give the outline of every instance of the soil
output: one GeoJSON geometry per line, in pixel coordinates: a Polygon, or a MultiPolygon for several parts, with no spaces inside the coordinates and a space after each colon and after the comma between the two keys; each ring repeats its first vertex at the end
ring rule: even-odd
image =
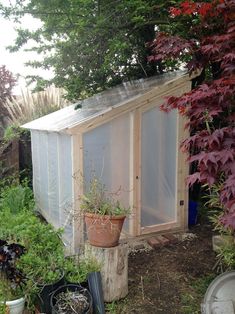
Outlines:
{"type": "Polygon", "coordinates": [[[165,247],[154,249],[148,251],[144,250],[131,253],[129,259],[129,295],[122,301],[117,303],[115,309],[109,313],[126,314],[136,313],[147,314],[182,314],[187,313],[189,314],[200,313],[200,305],[205,291],[196,292],[194,286],[201,280],[210,277],[210,281],[216,276],[214,268],[216,264],[216,256],[212,249],[212,233],[209,225],[202,226],[198,225],[189,230],[190,236],[180,241],[176,244],[171,244],[165,247]]]}

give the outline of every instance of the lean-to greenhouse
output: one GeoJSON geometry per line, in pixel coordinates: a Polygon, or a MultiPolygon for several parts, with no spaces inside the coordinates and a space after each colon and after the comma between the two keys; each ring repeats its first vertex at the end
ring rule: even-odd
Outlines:
{"type": "Polygon", "coordinates": [[[88,184],[94,174],[105,185],[107,190],[114,193],[118,190],[118,197],[124,205],[132,207],[132,212],[124,227],[124,233],[128,236],[137,236],[153,232],[185,229],[187,225],[187,217],[188,197],[185,181],[188,171],[188,167],[183,154],[179,149],[180,141],[185,137],[184,122],[175,110],[169,113],[162,112],[158,109],[166,96],[179,96],[191,89],[191,80],[188,74],[177,72],[151,78],[129,82],[103,92],[76,104],[67,107],[26,124],[22,127],[30,129],[32,142],[33,176],[33,185],[37,208],[47,220],[56,227],[64,227],[65,231],[64,241],[75,252],[84,240],[85,234],[83,225],[83,218],[79,208],[80,196],[84,189],[84,184],[88,184]]]}

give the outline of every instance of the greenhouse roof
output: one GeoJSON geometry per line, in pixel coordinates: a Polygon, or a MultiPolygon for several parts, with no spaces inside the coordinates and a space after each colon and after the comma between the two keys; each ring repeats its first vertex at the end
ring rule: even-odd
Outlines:
{"type": "Polygon", "coordinates": [[[153,89],[153,88],[160,87],[177,80],[182,77],[186,76],[184,71],[177,71],[175,72],[167,73],[149,78],[127,82],[115,87],[102,92],[91,97],[47,115],[23,125],[22,127],[34,130],[38,130],[60,132],[64,132],[66,129],[71,128],[100,115],[120,106],[123,106],[130,101],[135,99],[143,95],[153,89]],[[82,107],[79,109],[75,109],[78,104],[82,107]]]}

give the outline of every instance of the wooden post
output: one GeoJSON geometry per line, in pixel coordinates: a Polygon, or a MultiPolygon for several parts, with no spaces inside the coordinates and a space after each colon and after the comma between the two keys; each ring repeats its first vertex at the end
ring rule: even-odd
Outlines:
{"type": "Polygon", "coordinates": [[[111,302],[125,297],[128,293],[128,246],[125,244],[121,244],[115,247],[109,248],[105,248],[97,247],[86,244],[85,247],[85,256],[94,256],[101,265],[101,274],[103,290],[104,298],[104,302],[111,302]]]}
{"type": "Polygon", "coordinates": [[[79,248],[84,242],[84,219],[82,214],[80,210],[80,197],[83,193],[83,181],[81,183],[80,180],[83,180],[83,140],[82,134],[74,134],[72,138],[72,145],[73,179],[73,199],[74,205],[73,203],[74,209],[73,207],[74,212],[73,225],[73,252],[77,252],[79,248]]]}

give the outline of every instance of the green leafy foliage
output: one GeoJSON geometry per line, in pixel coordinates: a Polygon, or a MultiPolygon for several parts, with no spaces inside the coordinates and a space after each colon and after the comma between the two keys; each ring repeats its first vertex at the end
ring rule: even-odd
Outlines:
{"type": "Polygon", "coordinates": [[[234,270],[235,266],[235,243],[233,243],[228,241],[226,242],[225,242],[223,246],[222,245],[219,249],[218,257],[220,260],[225,266],[227,270],[234,270]]]}
{"type": "Polygon", "coordinates": [[[2,210],[9,209],[10,212],[15,214],[20,212],[26,209],[32,210],[34,206],[33,194],[30,188],[24,183],[21,185],[14,185],[10,187],[6,187],[1,191],[0,206],[0,211],[2,210]]]}
{"type": "MultiPolygon", "coordinates": [[[[21,244],[24,248],[24,254],[18,258],[15,264],[17,269],[24,277],[23,293],[26,297],[28,307],[32,309],[37,295],[43,285],[54,283],[66,274],[67,278],[74,282],[80,282],[86,280],[87,276],[89,272],[99,270],[99,266],[93,258],[82,259],[74,258],[65,258],[64,251],[64,246],[61,238],[63,230],[61,229],[55,230],[52,225],[46,223],[34,214],[33,208],[34,204],[33,195],[31,190],[26,183],[19,185],[13,181],[13,184],[8,185],[1,183],[0,194],[0,239],[4,242],[21,244]]],[[[1,292],[10,295],[18,294],[18,289],[12,290],[10,286],[6,285],[0,280],[0,301],[1,299],[1,292]]]]}
{"type": "Polygon", "coordinates": [[[43,284],[51,283],[60,278],[63,272],[64,252],[63,244],[60,238],[61,234],[61,230],[57,231],[49,224],[46,224],[40,221],[39,218],[35,217],[34,213],[29,211],[23,211],[16,214],[12,213],[8,210],[0,211],[0,218],[2,222],[0,230],[0,235],[1,239],[7,239],[22,244],[26,249],[27,253],[20,258],[17,264],[18,269],[25,273],[27,277],[38,283],[43,284]]]}
{"type": "Polygon", "coordinates": [[[70,256],[72,257],[67,257],[65,263],[64,267],[65,273],[65,279],[70,283],[82,283],[86,281],[89,273],[94,272],[100,271],[101,266],[100,265],[94,257],[90,256],[91,257],[82,258],[78,258],[78,256],[70,256]]]}
{"type": "Polygon", "coordinates": [[[62,268],[63,257],[55,254],[47,252],[47,256],[42,256],[41,253],[31,248],[26,254],[22,256],[18,262],[17,266],[20,270],[26,274],[27,278],[34,280],[37,284],[42,286],[53,283],[59,280],[63,275],[62,268]]]}
{"type": "Polygon", "coordinates": [[[61,237],[62,230],[56,230],[49,224],[47,224],[36,217],[33,211],[33,204],[32,191],[26,186],[14,185],[5,188],[1,195],[0,201],[1,201],[0,219],[1,223],[0,230],[0,238],[9,242],[14,242],[22,244],[25,248],[26,252],[17,260],[16,267],[26,278],[23,289],[29,307],[32,308],[37,294],[40,290],[40,285],[43,285],[55,282],[62,276],[64,263],[64,248],[60,237],[61,237]],[[12,198],[16,195],[14,199],[12,198]]]}
{"type": "Polygon", "coordinates": [[[114,195],[113,195],[107,191],[106,191],[105,187],[98,179],[94,177],[90,182],[88,192],[81,196],[81,209],[85,212],[89,213],[93,213],[103,215],[111,215],[115,216],[122,215],[128,215],[130,212],[130,208],[126,208],[120,204],[120,202],[114,198],[114,195]]]}
{"type": "MultiPolygon", "coordinates": [[[[31,49],[43,55],[43,62],[29,61],[28,65],[37,68],[53,68],[55,75],[52,81],[55,85],[64,87],[68,92],[68,98],[73,99],[85,97],[117,84],[124,80],[146,77],[161,72],[161,67],[147,63],[149,50],[144,43],[153,40],[156,26],[170,24],[170,20],[167,16],[168,9],[173,1],[159,1],[149,0],[113,1],[83,0],[45,1],[41,0],[37,1],[32,0],[28,1],[17,1],[15,5],[2,7],[2,14],[9,18],[19,18],[25,15],[30,14],[41,21],[42,25],[38,30],[34,31],[18,28],[18,37],[15,42],[10,48],[11,51],[16,51],[25,46],[30,41],[36,45],[31,49]]],[[[49,83],[36,76],[30,76],[29,80],[38,82],[38,87],[42,88],[49,83]]]]}
{"type": "MultiPolygon", "coordinates": [[[[0,303],[3,302],[15,300],[19,298],[23,297],[23,293],[22,289],[18,286],[15,286],[9,283],[9,281],[4,278],[4,277],[0,275],[0,303]]],[[[1,309],[0,312],[1,314],[1,309]]]]}
{"type": "Polygon", "coordinates": [[[6,307],[5,303],[0,303],[0,314],[6,314],[6,307]]]}
{"type": "Polygon", "coordinates": [[[13,124],[12,124],[5,128],[4,132],[3,141],[4,143],[8,143],[16,139],[19,139],[21,136],[29,133],[29,130],[28,130],[21,128],[20,127],[13,124]]]}

